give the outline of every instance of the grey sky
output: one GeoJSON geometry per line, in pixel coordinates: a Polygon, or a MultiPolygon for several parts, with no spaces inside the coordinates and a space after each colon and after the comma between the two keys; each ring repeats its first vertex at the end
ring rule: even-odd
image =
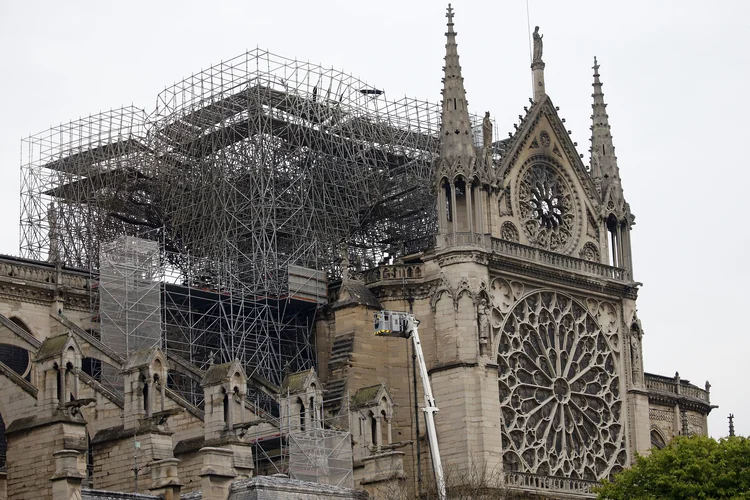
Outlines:
{"type": "MultiPolygon", "coordinates": [[[[538,23],[544,36],[547,92],[559,108],[588,163],[593,55],[598,57],[625,194],[638,220],[632,235],[635,279],[644,283],[638,303],[645,333],[644,356],[647,371],[671,376],[678,369],[682,377],[700,386],[708,379],[712,384],[712,402],[721,406],[710,415],[710,433],[717,437],[727,434],[727,413],[735,413],[737,433],[750,435],[750,390],[747,385],[750,360],[750,303],[748,262],[750,243],[747,159],[738,154],[749,137],[748,106],[744,92],[750,85],[747,35],[750,16],[750,1],[588,1],[530,0],[531,27],[538,23]]],[[[131,103],[151,112],[158,92],[189,75],[257,46],[286,57],[307,60],[346,71],[385,91],[390,98],[408,96],[438,101],[444,49],[445,4],[433,1],[187,1],[23,1],[0,0],[0,93],[3,97],[0,127],[0,253],[18,254],[20,138],[66,121],[131,103]]],[[[489,109],[505,137],[531,94],[525,0],[482,1],[455,0],[456,28],[470,111],[477,115],[489,109]]]]}

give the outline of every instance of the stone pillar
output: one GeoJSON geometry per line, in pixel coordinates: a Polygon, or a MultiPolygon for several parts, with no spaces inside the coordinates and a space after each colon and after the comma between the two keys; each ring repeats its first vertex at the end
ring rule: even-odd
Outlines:
{"type": "MultiPolygon", "coordinates": [[[[458,232],[457,223],[457,215],[456,196],[456,192],[455,181],[450,181],[451,195],[452,231],[454,235],[458,232]]],[[[455,244],[455,237],[454,242],[455,244]]]]}
{"type": "Polygon", "coordinates": [[[82,461],[79,451],[64,449],[53,453],[56,471],[50,480],[52,483],[52,500],[60,500],[81,499],[81,483],[85,476],[81,469],[82,461]]]}
{"type": "Polygon", "coordinates": [[[180,460],[173,458],[169,458],[152,462],[148,464],[151,470],[151,486],[149,489],[153,495],[161,495],[164,500],[179,500],[182,484],[179,480],[177,470],[180,460]]]}
{"type": "Polygon", "coordinates": [[[541,61],[536,61],[531,66],[533,74],[533,79],[534,101],[539,102],[544,96],[546,94],[544,78],[544,73],[545,63],[541,61]]]}
{"type": "Polygon", "coordinates": [[[251,445],[244,443],[234,443],[227,446],[232,452],[233,454],[232,464],[237,475],[237,479],[248,479],[253,477],[254,469],[254,463],[251,445]]]}
{"type": "Polygon", "coordinates": [[[403,460],[404,452],[390,451],[385,453],[375,455],[361,459],[365,469],[363,478],[361,482],[362,488],[367,491],[371,498],[404,498],[406,482],[406,477],[403,467],[403,460]]]}
{"type": "Polygon", "coordinates": [[[382,445],[382,416],[378,415],[374,416],[376,424],[376,434],[373,438],[373,445],[376,449],[376,452],[379,453],[381,449],[382,445]]]}
{"type": "Polygon", "coordinates": [[[471,182],[468,179],[465,184],[466,200],[467,219],[469,232],[471,235],[474,231],[474,214],[472,208],[472,193],[473,187],[471,182]]]}
{"type": "Polygon", "coordinates": [[[447,230],[447,212],[446,205],[445,186],[443,182],[441,181],[438,186],[438,211],[439,233],[444,234],[447,230]]]}
{"type": "Polygon", "coordinates": [[[229,449],[221,448],[203,447],[200,451],[203,461],[203,467],[198,475],[201,477],[202,500],[227,500],[229,495],[229,489],[232,481],[238,476],[233,466],[233,452],[229,449]]]}

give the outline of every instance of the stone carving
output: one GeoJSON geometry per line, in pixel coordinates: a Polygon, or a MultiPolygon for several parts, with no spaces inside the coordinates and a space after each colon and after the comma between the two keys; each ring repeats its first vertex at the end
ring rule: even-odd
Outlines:
{"type": "Polygon", "coordinates": [[[586,260],[594,262],[601,262],[600,254],[598,248],[595,244],[591,242],[586,242],[580,252],[580,258],[586,260]]]}
{"type": "Polygon", "coordinates": [[[490,119],[490,115],[489,111],[487,111],[483,120],[482,128],[483,134],[483,146],[486,150],[490,150],[492,147],[492,123],[490,119]]]}
{"type": "Polygon", "coordinates": [[[634,385],[640,385],[643,383],[642,378],[641,339],[642,335],[638,320],[636,319],[631,328],[630,342],[631,360],[632,381],[634,385]]]}
{"type": "Polygon", "coordinates": [[[490,337],[491,333],[490,328],[490,308],[486,298],[482,298],[477,307],[477,317],[479,333],[479,338],[480,348],[483,353],[485,351],[490,341],[490,337]]]}
{"type": "Polygon", "coordinates": [[[550,291],[532,293],[515,305],[501,329],[498,356],[499,389],[502,412],[502,434],[505,464],[509,467],[519,466],[523,472],[580,479],[599,480],[619,471],[627,464],[628,457],[625,445],[623,405],[615,356],[597,322],[585,308],[569,296],[550,291]]]}
{"type": "Polygon", "coordinates": [[[511,215],[512,211],[510,203],[510,187],[509,187],[502,190],[499,195],[499,216],[511,215]]]}
{"type": "Polygon", "coordinates": [[[566,181],[552,168],[543,164],[533,164],[522,173],[519,185],[519,209],[524,231],[531,243],[544,249],[561,252],[565,250],[572,241],[576,220],[573,194],[566,181]]]}
{"type": "Polygon", "coordinates": [[[590,211],[587,208],[586,212],[587,216],[587,235],[597,240],[599,239],[599,226],[590,211]]]}
{"type": "Polygon", "coordinates": [[[543,44],[543,36],[539,32],[539,26],[536,26],[533,35],[533,58],[532,63],[542,62],[543,44]]]}
{"type": "Polygon", "coordinates": [[[529,149],[534,149],[539,148],[539,144],[537,138],[535,137],[530,144],[529,149]]]}
{"type": "Polygon", "coordinates": [[[556,143],[553,148],[553,153],[557,155],[558,157],[562,158],[562,154],[559,149],[556,143]]]}
{"type": "Polygon", "coordinates": [[[508,313],[510,311],[511,307],[523,293],[524,288],[522,283],[516,282],[509,282],[500,278],[495,278],[491,284],[490,292],[492,297],[492,305],[500,311],[503,315],[508,313]]]}
{"type": "Polygon", "coordinates": [[[548,148],[551,143],[551,139],[548,132],[544,131],[542,131],[539,137],[541,145],[546,148],[547,146],[548,148]]]}
{"type": "Polygon", "coordinates": [[[518,231],[516,227],[512,222],[506,221],[501,226],[501,239],[517,243],[519,242],[519,235],[518,231]]]}

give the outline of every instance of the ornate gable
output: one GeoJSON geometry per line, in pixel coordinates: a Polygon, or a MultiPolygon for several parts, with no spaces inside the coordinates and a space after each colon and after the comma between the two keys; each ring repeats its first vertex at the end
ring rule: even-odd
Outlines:
{"type": "Polygon", "coordinates": [[[589,216],[600,212],[601,198],[567,131],[550,98],[545,95],[529,109],[502,160],[499,171],[505,173],[499,181],[502,188],[506,193],[505,210],[500,210],[500,225],[493,231],[497,234],[518,234],[517,242],[577,257],[600,261],[607,253],[601,251],[606,242],[601,240],[601,222],[589,216]],[[509,231],[511,224],[516,231],[509,231]]]}

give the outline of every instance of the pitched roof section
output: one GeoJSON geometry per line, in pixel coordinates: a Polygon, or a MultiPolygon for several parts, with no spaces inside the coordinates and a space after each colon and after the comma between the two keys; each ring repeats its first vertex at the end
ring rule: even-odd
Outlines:
{"type": "Polygon", "coordinates": [[[140,350],[129,355],[125,364],[124,369],[126,371],[141,367],[148,366],[151,362],[156,353],[161,351],[156,347],[153,347],[140,350]]]}
{"type": "Polygon", "coordinates": [[[36,360],[38,361],[61,354],[69,337],[68,334],[63,334],[45,339],[40,348],[37,354],[36,360]]]}
{"type": "Polygon", "coordinates": [[[240,373],[246,380],[246,377],[244,371],[237,360],[233,360],[233,361],[217,365],[211,365],[206,372],[201,382],[201,386],[210,386],[220,384],[229,381],[237,369],[240,373]]]}
{"type": "Polygon", "coordinates": [[[337,301],[333,304],[332,308],[335,309],[353,305],[362,305],[372,309],[378,310],[382,309],[382,305],[366,285],[362,282],[351,279],[347,279],[342,282],[337,301]]]}
{"type": "Polygon", "coordinates": [[[522,117],[521,124],[510,140],[501,162],[499,170],[503,175],[507,175],[514,166],[522,150],[529,146],[534,136],[534,132],[542,118],[546,117],[560,146],[561,152],[576,174],[584,188],[591,202],[596,206],[601,205],[601,198],[592,179],[564,125],[549,95],[544,95],[540,101],[534,103],[528,110],[525,117],[522,117]]]}
{"type": "Polygon", "coordinates": [[[440,157],[445,159],[462,156],[474,157],[475,153],[465,90],[460,66],[453,20],[454,14],[450,3],[446,15],[448,19],[446,36],[447,37],[443,84],[443,93],[440,157]]]}
{"type": "Polygon", "coordinates": [[[381,398],[386,395],[389,400],[393,400],[382,382],[381,384],[362,388],[357,391],[352,398],[351,407],[356,408],[375,406],[379,404],[381,398]]]}
{"type": "Polygon", "coordinates": [[[281,388],[281,394],[294,394],[304,392],[306,388],[312,381],[308,382],[309,377],[317,378],[313,369],[307,369],[309,370],[302,371],[287,375],[284,379],[281,388]]]}

